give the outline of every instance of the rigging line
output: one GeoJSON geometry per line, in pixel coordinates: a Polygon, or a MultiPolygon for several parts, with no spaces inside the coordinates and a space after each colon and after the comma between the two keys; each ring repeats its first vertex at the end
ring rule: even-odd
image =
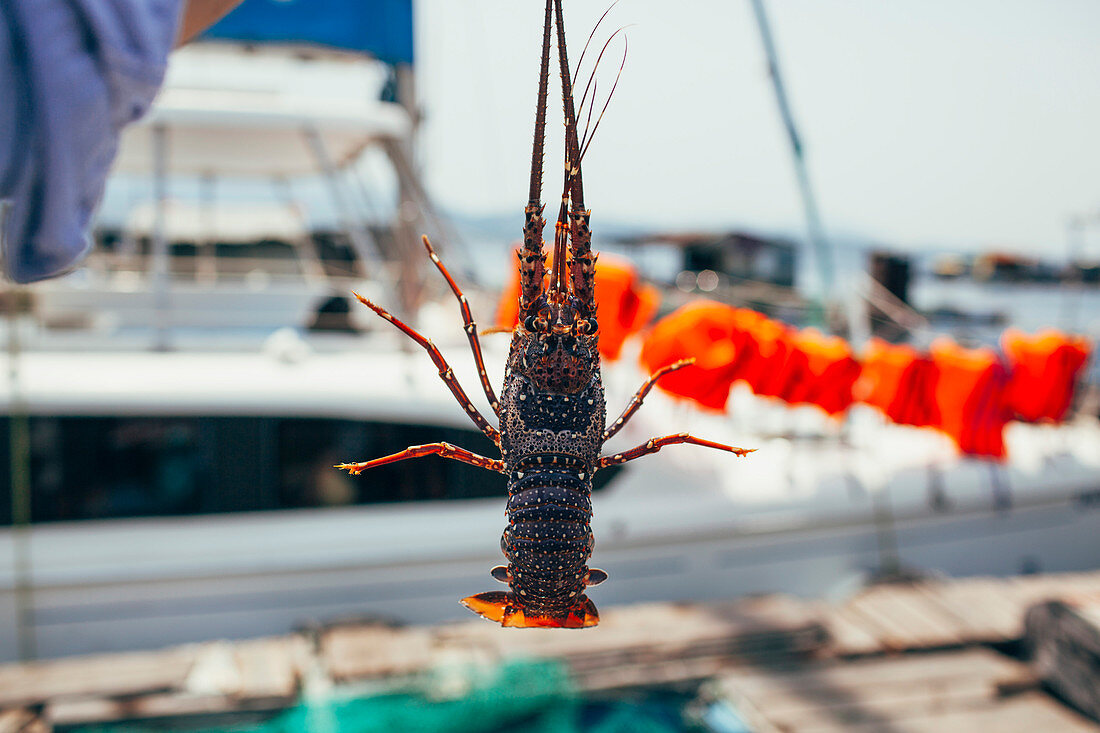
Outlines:
{"type": "Polygon", "coordinates": [[[752,0],[752,5],[768,63],[768,68],[781,118],[788,134],[799,190],[803,205],[808,237],[818,265],[819,275],[818,299],[823,303],[832,300],[834,285],[834,273],[833,254],[825,237],[816,200],[809,178],[802,141],[797,130],[779,66],[778,55],[774,43],[763,0],[752,0]]]}

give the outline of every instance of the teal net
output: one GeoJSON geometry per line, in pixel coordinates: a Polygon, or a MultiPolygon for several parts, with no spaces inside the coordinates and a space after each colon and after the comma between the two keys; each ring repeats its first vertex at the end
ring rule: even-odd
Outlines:
{"type": "Polygon", "coordinates": [[[635,695],[587,700],[578,693],[564,664],[556,661],[525,660],[506,662],[495,666],[463,665],[440,668],[370,694],[361,689],[356,697],[335,696],[306,702],[262,720],[222,716],[216,722],[179,719],[134,722],[70,729],[71,733],[308,733],[540,733],[681,733],[708,729],[685,724],[681,712],[681,701],[658,695],[635,695]]]}

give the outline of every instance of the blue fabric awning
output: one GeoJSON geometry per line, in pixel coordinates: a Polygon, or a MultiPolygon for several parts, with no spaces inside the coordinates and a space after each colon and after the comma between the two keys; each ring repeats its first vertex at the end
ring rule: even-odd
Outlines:
{"type": "Polygon", "coordinates": [[[364,52],[388,63],[412,63],[414,58],[413,13],[412,0],[246,0],[241,5],[205,34],[206,38],[262,43],[267,42],[311,43],[348,50],[364,52]]]}

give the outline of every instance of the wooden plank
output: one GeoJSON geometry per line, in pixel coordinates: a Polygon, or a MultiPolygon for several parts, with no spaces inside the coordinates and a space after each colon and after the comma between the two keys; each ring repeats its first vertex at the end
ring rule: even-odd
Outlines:
{"type": "Polygon", "coordinates": [[[893,620],[888,615],[884,615],[875,608],[873,604],[866,602],[858,596],[846,602],[838,612],[847,620],[860,628],[875,640],[876,647],[875,652],[891,651],[905,648],[912,640],[907,637],[904,627],[893,620]]]}
{"type": "Polygon", "coordinates": [[[218,642],[203,645],[198,649],[195,660],[183,687],[186,692],[197,695],[225,695],[240,699],[257,698],[281,698],[289,700],[295,697],[301,673],[309,653],[308,642],[302,637],[277,637],[243,641],[234,643],[218,642]]]}
{"type": "Polygon", "coordinates": [[[972,642],[1007,641],[1022,638],[1024,608],[1016,598],[1004,591],[1003,583],[993,579],[979,578],[922,586],[924,592],[934,595],[940,605],[959,619],[965,630],[966,635],[972,642]]]}
{"type": "Polygon", "coordinates": [[[153,694],[134,698],[116,699],[97,698],[64,700],[48,704],[45,708],[45,716],[54,726],[68,726],[136,720],[165,719],[205,715],[217,715],[248,712],[269,712],[281,710],[287,707],[285,700],[265,698],[240,699],[227,695],[153,694]]]}
{"type": "Polygon", "coordinates": [[[788,733],[980,733],[984,731],[991,733],[1098,733],[1100,727],[1068,710],[1041,693],[1030,693],[987,706],[974,708],[931,710],[916,715],[891,717],[880,720],[852,723],[823,717],[817,721],[795,728],[783,729],[788,733]]]}
{"type": "Polygon", "coordinates": [[[265,639],[238,643],[235,648],[235,659],[241,672],[241,684],[236,696],[250,698],[280,698],[291,700],[296,696],[302,674],[310,653],[307,641],[302,637],[285,637],[276,639],[265,639]]]}
{"type": "MultiPolygon", "coordinates": [[[[936,582],[934,583],[919,583],[913,586],[914,593],[924,598],[954,620],[957,626],[959,637],[969,642],[979,642],[994,638],[1000,638],[1000,634],[992,634],[989,627],[991,620],[987,618],[979,618],[975,607],[969,607],[959,600],[960,594],[965,596],[969,591],[965,588],[960,588],[953,582],[936,582]]],[[[1014,608],[1004,604],[1002,599],[994,599],[997,604],[992,622],[996,624],[1009,625],[1015,623],[1014,608]]],[[[979,579],[968,583],[984,583],[986,579],[979,579]]]]}
{"type": "Polygon", "coordinates": [[[930,645],[945,645],[960,644],[968,641],[965,629],[958,616],[943,606],[936,597],[923,592],[921,587],[924,583],[897,588],[895,596],[899,605],[911,609],[913,613],[919,614],[927,626],[927,640],[930,645]]]}
{"type": "Polygon", "coordinates": [[[839,606],[823,611],[824,623],[834,638],[833,653],[842,656],[1018,639],[1023,636],[1022,619],[1027,606],[1033,599],[1087,593],[1093,588],[1100,588],[1100,573],[1086,573],[992,579],[983,577],[919,583],[911,585],[886,585],[869,588],[839,606]]]}
{"type": "Polygon", "coordinates": [[[320,644],[320,660],[323,667],[335,682],[345,682],[350,680],[407,675],[431,666],[433,658],[433,640],[429,631],[422,629],[392,629],[384,627],[369,626],[365,627],[341,627],[324,632],[320,644]]]}
{"type": "Polygon", "coordinates": [[[881,686],[887,689],[933,680],[951,681],[960,678],[980,680],[992,690],[998,680],[1019,675],[1025,666],[985,649],[968,649],[957,652],[932,653],[868,659],[852,662],[816,662],[772,669],[750,668],[734,669],[723,675],[721,685],[737,690],[745,697],[754,698],[774,692],[792,691],[841,690],[881,686]]]}
{"type": "Polygon", "coordinates": [[[881,638],[884,632],[872,622],[868,621],[865,616],[857,613],[847,606],[829,608],[824,619],[824,623],[833,639],[830,650],[833,654],[841,656],[854,656],[878,653],[884,650],[881,638]]]}
{"type": "Polygon", "coordinates": [[[1049,697],[1029,690],[1020,695],[1006,698],[1001,691],[1027,674],[1027,667],[982,648],[950,653],[935,653],[871,659],[854,662],[820,662],[772,670],[747,668],[724,672],[717,688],[736,708],[749,711],[773,730],[824,733],[835,731],[932,731],[950,733],[957,731],[1091,731],[1100,730],[1054,703],[1049,697]]]}
{"type": "Polygon", "coordinates": [[[876,637],[863,628],[860,624],[853,621],[842,611],[831,610],[823,612],[823,622],[830,636],[829,653],[844,656],[870,654],[880,651],[880,646],[876,637]]]}
{"type": "Polygon", "coordinates": [[[0,733],[29,733],[33,730],[36,723],[39,722],[37,716],[29,710],[24,709],[14,708],[15,709],[0,710],[0,733]]]}
{"type": "Polygon", "coordinates": [[[160,652],[119,654],[0,666],[0,707],[37,705],[48,700],[70,697],[97,697],[121,695],[131,695],[182,688],[196,654],[196,647],[181,647],[160,652]]]}
{"type": "Polygon", "coordinates": [[[857,688],[843,689],[823,689],[812,695],[793,692],[777,693],[752,699],[758,709],[765,711],[770,722],[781,730],[799,730],[816,726],[823,719],[854,726],[878,723],[887,727],[892,720],[926,715],[941,711],[979,708],[990,705],[990,687],[977,681],[959,677],[946,686],[928,682],[893,686],[889,690],[857,688]]]}
{"type": "Polygon", "coordinates": [[[575,675],[574,681],[579,689],[588,692],[655,686],[682,682],[707,680],[712,678],[728,668],[730,663],[728,657],[703,657],[674,661],[663,661],[652,664],[630,664],[618,666],[604,667],[575,675]]]}
{"type": "Polygon", "coordinates": [[[931,597],[912,586],[890,585],[873,588],[852,599],[849,604],[855,614],[864,614],[885,631],[881,640],[892,649],[911,649],[955,645],[962,643],[965,638],[957,618],[931,597]]]}

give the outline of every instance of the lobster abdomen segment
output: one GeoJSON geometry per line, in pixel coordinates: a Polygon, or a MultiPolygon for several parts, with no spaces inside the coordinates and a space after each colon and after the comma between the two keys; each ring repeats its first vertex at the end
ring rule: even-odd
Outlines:
{"type": "Polygon", "coordinates": [[[588,576],[587,562],[595,545],[590,526],[591,510],[591,478],[583,461],[554,453],[527,457],[523,462],[524,470],[513,471],[509,480],[508,525],[501,538],[501,549],[508,561],[507,578],[512,592],[484,593],[464,599],[463,603],[480,615],[508,626],[581,628],[598,624],[598,611],[584,593],[588,576]]]}
{"type": "Polygon", "coordinates": [[[588,561],[594,544],[590,527],[591,509],[591,480],[584,463],[563,455],[531,455],[522,463],[527,470],[514,472],[509,482],[509,498],[506,511],[510,523],[502,535],[502,550],[509,563],[512,588],[530,608],[558,610],[573,605],[583,593],[588,561]]]}

